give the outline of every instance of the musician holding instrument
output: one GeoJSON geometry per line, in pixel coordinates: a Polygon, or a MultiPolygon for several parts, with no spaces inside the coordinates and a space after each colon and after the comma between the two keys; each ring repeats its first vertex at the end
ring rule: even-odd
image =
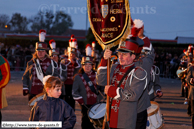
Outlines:
{"type": "Polygon", "coordinates": [[[73,85],[73,96],[74,100],[78,102],[80,104],[82,116],[82,123],[81,125],[82,129],[94,129],[94,127],[89,118],[87,114],[89,108],[97,102],[97,96],[98,94],[96,82],[96,74],[94,70],[93,69],[94,64],[93,59],[91,56],[92,48],[90,44],[87,44],[86,47],[86,56],[84,57],[82,57],[82,62],[81,60],[82,67],[79,71],[78,74],[75,75],[73,85]]]}
{"type": "Polygon", "coordinates": [[[143,68],[135,66],[134,61],[136,58],[136,53],[137,53],[142,50],[142,46],[139,47],[140,42],[144,42],[142,40],[137,37],[131,37],[131,38],[121,42],[118,47],[117,52],[119,60],[119,64],[113,64],[111,67],[111,71],[110,75],[111,79],[111,85],[106,85],[106,79],[107,73],[107,59],[111,58],[112,51],[110,49],[106,49],[105,51],[99,67],[97,71],[97,84],[100,85],[105,85],[105,91],[104,89],[105,94],[106,94],[112,98],[111,100],[110,117],[110,122],[109,124],[110,128],[135,129],[138,122],[137,119],[138,114],[142,116],[144,121],[141,121],[141,128],[146,128],[147,118],[147,109],[150,105],[149,97],[146,88],[146,84],[147,72],[143,68]],[[143,100],[144,101],[143,105],[141,105],[143,100]],[[140,111],[139,113],[137,112],[140,111]]]}
{"type": "Polygon", "coordinates": [[[51,59],[50,58],[48,54],[46,52],[47,47],[47,43],[44,42],[45,38],[46,32],[45,30],[40,30],[39,33],[39,42],[36,42],[36,49],[35,47],[36,52],[33,55],[33,56],[31,60],[27,62],[27,66],[22,78],[23,84],[23,94],[24,96],[29,94],[28,98],[29,100],[33,98],[35,96],[43,92],[43,77],[47,75],[49,75],[58,76],[57,63],[51,59]]]}
{"type": "Polygon", "coordinates": [[[189,86],[188,102],[188,115],[190,115],[192,119],[192,126],[194,129],[194,65],[190,65],[192,66],[188,67],[186,81],[189,86]]]}
{"type": "MultiPolygon", "coordinates": [[[[160,97],[159,98],[163,96],[163,92],[161,90],[160,80],[159,76],[160,74],[160,70],[157,66],[153,65],[151,68],[150,77],[150,79],[147,86],[148,92],[150,99],[150,101],[154,101],[156,97],[160,97]]],[[[145,54],[148,54],[148,50],[147,53],[145,49],[141,54],[141,58],[143,58],[147,55],[145,54]]]]}
{"type": "Polygon", "coordinates": [[[154,61],[154,56],[155,58],[154,51],[154,50],[151,43],[150,44],[149,38],[144,35],[144,25],[143,21],[139,19],[135,19],[133,22],[133,26],[137,26],[138,29],[139,27],[138,37],[143,40],[143,48],[141,52],[141,58],[137,61],[135,63],[136,66],[139,66],[145,69],[148,75],[147,76],[148,83],[147,84],[148,93],[150,98],[150,101],[154,101],[155,97],[162,97],[163,95],[162,90],[161,92],[161,87],[159,83],[160,82],[159,79],[160,70],[157,66],[153,65],[154,61]]]}
{"type": "Polygon", "coordinates": [[[76,57],[77,53],[77,49],[78,45],[77,46],[77,41],[74,37],[74,35],[72,35],[70,41],[69,39],[68,55],[68,59],[65,59],[61,60],[61,64],[65,65],[67,69],[67,78],[64,82],[65,86],[65,100],[75,111],[75,100],[73,99],[72,92],[73,81],[73,77],[77,72],[78,74],[79,69],[81,68],[80,59],[76,57]]]}
{"type": "Polygon", "coordinates": [[[30,116],[29,121],[60,121],[62,124],[62,129],[73,129],[74,126],[76,122],[76,116],[72,107],[63,100],[58,97],[61,95],[62,91],[61,92],[63,82],[57,77],[52,76],[50,75],[46,75],[43,80],[44,86],[44,91],[45,93],[43,99],[42,99],[37,102],[35,102],[35,104],[32,109],[31,112],[30,116]]]}
{"type": "MultiPolygon", "coordinates": [[[[54,39],[51,39],[49,42],[50,47],[51,49],[49,51],[49,55],[53,61],[54,60],[57,64],[58,66],[57,70],[58,69],[59,76],[61,80],[61,81],[65,81],[67,78],[67,69],[65,65],[61,63],[60,59],[59,58],[59,52],[56,48],[56,43],[54,39]]],[[[60,97],[60,98],[65,100],[65,87],[63,83],[62,89],[62,93],[60,97]]]]}
{"type": "Polygon", "coordinates": [[[186,79],[187,64],[188,60],[187,62],[187,57],[188,53],[186,49],[184,49],[183,52],[180,57],[181,57],[179,66],[177,72],[176,72],[178,77],[181,79],[181,93],[180,97],[185,97],[185,88],[186,82],[185,77],[186,79]]]}

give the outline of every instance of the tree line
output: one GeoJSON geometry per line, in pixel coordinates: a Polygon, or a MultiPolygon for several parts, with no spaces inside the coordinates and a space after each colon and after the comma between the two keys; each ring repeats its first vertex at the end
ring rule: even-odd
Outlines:
{"type": "Polygon", "coordinates": [[[34,16],[30,18],[28,18],[25,16],[23,16],[19,13],[14,13],[11,18],[6,14],[0,14],[0,28],[6,28],[14,32],[19,33],[35,33],[39,32],[40,29],[45,29],[47,32],[47,34],[54,35],[61,35],[67,30],[73,27],[73,23],[70,16],[67,14],[61,11],[57,11],[54,15],[52,11],[49,12],[47,12],[44,14],[40,12],[39,12],[34,16]]]}

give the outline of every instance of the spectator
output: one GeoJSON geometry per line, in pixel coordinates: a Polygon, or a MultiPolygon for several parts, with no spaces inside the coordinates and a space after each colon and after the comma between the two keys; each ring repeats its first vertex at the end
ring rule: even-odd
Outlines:
{"type": "Polygon", "coordinates": [[[175,54],[173,58],[170,63],[171,63],[171,70],[170,68],[171,72],[171,76],[172,78],[176,78],[177,77],[176,72],[178,68],[180,61],[178,58],[179,57],[175,54]]]}

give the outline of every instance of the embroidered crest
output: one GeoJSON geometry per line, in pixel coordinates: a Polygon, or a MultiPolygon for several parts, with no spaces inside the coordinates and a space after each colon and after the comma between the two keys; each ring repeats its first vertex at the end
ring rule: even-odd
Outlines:
{"type": "Polygon", "coordinates": [[[120,45],[120,47],[126,47],[126,42],[124,41],[122,41],[120,45]]]}
{"type": "Polygon", "coordinates": [[[90,80],[88,83],[89,86],[92,86],[93,84],[90,80]]]}
{"type": "Polygon", "coordinates": [[[107,18],[106,17],[108,14],[108,5],[106,4],[107,5],[102,5],[101,8],[103,18],[107,18]]]}
{"type": "Polygon", "coordinates": [[[37,46],[41,48],[42,48],[42,44],[41,43],[37,46]]]}
{"type": "Polygon", "coordinates": [[[90,61],[90,58],[88,57],[86,57],[86,61],[90,61]]]}

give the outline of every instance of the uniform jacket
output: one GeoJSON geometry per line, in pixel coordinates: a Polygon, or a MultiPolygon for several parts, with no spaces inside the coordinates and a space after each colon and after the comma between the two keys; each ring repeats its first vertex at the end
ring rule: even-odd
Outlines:
{"type": "Polygon", "coordinates": [[[194,78],[194,66],[193,65],[188,68],[188,73],[186,79],[187,85],[188,83],[190,87],[189,92],[188,99],[194,100],[194,84],[191,84],[190,81],[191,78],[194,78]]]}
{"type": "Polygon", "coordinates": [[[8,62],[4,57],[0,55],[0,109],[4,109],[3,108],[8,106],[6,98],[6,94],[5,87],[8,83],[10,79],[10,67],[8,62]]]}
{"type": "Polygon", "coordinates": [[[70,85],[74,84],[73,83],[73,77],[77,72],[78,74],[78,72],[81,67],[81,66],[80,62],[77,58],[74,65],[68,60],[64,59],[61,61],[62,64],[66,66],[67,70],[67,78],[65,82],[65,84],[70,85]]]}
{"type": "MultiPolygon", "coordinates": [[[[83,81],[79,74],[77,74],[74,79],[73,87],[72,90],[73,90],[72,93],[74,100],[77,100],[79,103],[79,99],[83,99],[84,103],[85,104],[87,105],[88,104],[87,99],[87,98],[90,99],[86,96],[90,96],[88,97],[92,96],[92,99],[94,99],[92,104],[91,104],[91,100],[89,105],[93,105],[94,104],[97,102],[97,95],[91,91],[91,90],[88,85],[89,84],[83,84],[87,82],[85,80],[83,83],[83,81]]],[[[96,78],[93,83],[94,86],[97,91],[96,80],[96,78]]],[[[92,71],[93,75],[97,75],[93,72],[92,71]]]]}
{"type": "MultiPolygon", "coordinates": [[[[154,62],[154,58],[155,56],[153,47],[149,48],[151,49],[149,53],[150,54],[144,55],[146,56],[142,58],[135,62],[135,66],[138,66],[143,68],[147,73],[147,85],[150,81],[150,77],[151,73],[150,75],[151,67],[152,67],[154,62]]],[[[147,103],[144,99],[143,101],[144,97],[142,97],[138,102],[138,113],[139,113],[147,109],[147,104],[145,103],[147,103]]],[[[147,94],[148,94],[148,92],[144,92],[147,94]]]]}
{"type": "MultiPolygon", "coordinates": [[[[33,78],[33,67],[35,67],[34,64],[34,62],[32,58],[31,60],[27,62],[27,66],[22,78],[23,84],[23,88],[30,90],[29,91],[30,93],[32,84],[33,78]]],[[[45,75],[46,77],[46,75],[59,76],[57,68],[58,67],[56,62],[54,61],[53,60],[54,66],[52,66],[52,64],[49,65],[46,70],[45,75]]]]}
{"type": "MultiPolygon", "coordinates": [[[[140,97],[141,97],[141,101],[145,101],[144,105],[139,105],[145,109],[150,106],[149,96],[148,95],[147,90],[145,90],[146,83],[146,79],[147,73],[143,69],[139,67],[140,68],[135,68],[130,72],[130,76],[127,79],[125,84],[124,89],[119,88],[118,87],[116,91],[117,95],[115,99],[116,99],[120,100],[120,104],[119,108],[118,117],[117,127],[115,128],[131,129],[135,129],[137,116],[138,107],[138,101],[140,101],[140,97]]],[[[104,86],[108,83],[106,83],[107,75],[107,61],[103,59],[102,58],[100,66],[97,71],[97,76],[96,81],[98,85],[104,86]]],[[[111,68],[110,77],[111,78],[110,81],[112,81],[112,78],[114,71],[118,64],[113,64],[111,68]]]]}
{"type": "Polygon", "coordinates": [[[63,64],[59,63],[58,68],[59,76],[61,80],[61,81],[65,81],[67,78],[67,67],[63,64]]]}
{"type": "MultiPolygon", "coordinates": [[[[59,76],[62,82],[63,81],[64,82],[67,78],[67,68],[63,63],[62,65],[59,61],[58,66],[58,70],[59,76]]],[[[65,86],[63,83],[62,90],[62,94],[60,95],[65,95],[65,86]]]]}
{"type": "Polygon", "coordinates": [[[159,83],[160,83],[159,75],[160,73],[159,68],[157,66],[153,65],[151,69],[150,75],[151,74],[150,80],[148,84],[148,93],[150,97],[150,102],[152,100],[153,102],[154,96],[155,98],[154,93],[156,93],[159,89],[160,91],[161,87],[159,83]]]}
{"type": "Polygon", "coordinates": [[[58,98],[48,97],[45,95],[43,99],[37,102],[36,102],[31,111],[31,112],[30,116],[29,121],[61,121],[62,123],[62,129],[73,129],[74,126],[76,122],[76,117],[73,109],[63,100],[58,98]]]}

